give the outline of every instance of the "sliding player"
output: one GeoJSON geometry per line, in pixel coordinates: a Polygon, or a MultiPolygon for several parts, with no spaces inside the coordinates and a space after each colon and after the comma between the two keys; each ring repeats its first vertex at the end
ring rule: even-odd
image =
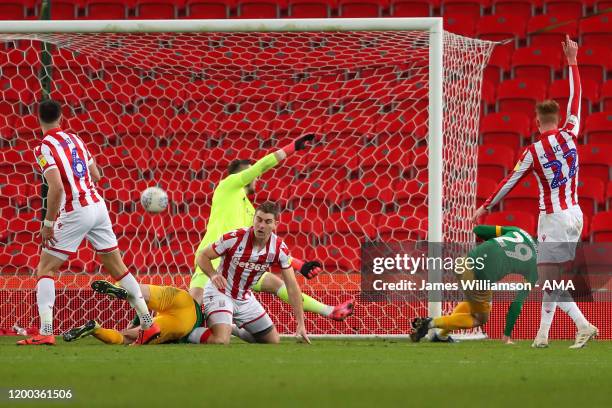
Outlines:
{"type": "MultiPolygon", "coordinates": [[[[460,280],[464,282],[477,281],[499,282],[509,274],[520,274],[532,287],[538,282],[538,277],[536,261],[537,254],[535,242],[529,234],[520,228],[481,225],[474,228],[474,233],[480,238],[486,240],[469,252],[467,259],[481,259],[483,267],[465,270],[460,276],[460,280]]],[[[448,331],[474,328],[485,324],[488,320],[490,312],[492,296],[491,290],[464,290],[466,300],[458,304],[450,315],[433,318],[417,318],[413,320],[413,331],[410,336],[412,341],[417,342],[428,333],[428,329],[435,328],[443,329],[440,333],[436,334],[432,341],[453,341],[448,335],[448,331]]],[[[504,339],[505,343],[511,343],[511,334],[516,321],[521,312],[522,306],[529,293],[529,288],[518,292],[507,313],[504,339]]]]}
{"type": "MultiPolygon", "coordinates": [[[[156,315],[153,319],[160,329],[159,335],[148,338],[144,344],[160,344],[184,340],[191,331],[202,324],[203,318],[200,306],[191,297],[187,291],[173,287],[141,284],[140,288],[144,299],[151,310],[155,311],[156,315]]],[[[88,336],[92,336],[107,344],[135,344],[140,326],[140,322],[137,316],[134,322],[127,329],[120,331],[101,327],[96,321],[91,320],[79,327],[71,329],[63,334],[63,340],[70,342],[88,336]]],[[[125,299],[129,296],[125,289],[105,281],[94,281],[91,288],[97,292],[121,299],[125,299]]]]}
{"type": "Polygon", "coordinates": [[[275,203],[265,202],[256,209],[252,226],[230,231],[221,236],[217,241],[198,252],[196,260],[199,267],[209,278],[204,290],[204,306],[208,328],[196,328],[188,337],[192,343],[228,344],[232,333],[232,323],[244,329],[260,343],[278,343],[280,339],[279,335],[270,317],[250,290],[254,284],[273,264],[279,265],[286,285],[290,303],[293,309],[297,325],[296,336],[310,344],[305,327],[301,292],[296,280],[287,246],[274,232],[278,224],[279,210],[275,203]],[[216,269],[211,262],[215,259],[220,259],[219,265],[216,269]]]}
{"type": "MultiPolygon", "coordinates": [[[[540,132],[539,140],[526,148],[515,168],[499,185],[496,191],[477,211],[474,216],[475,222],[504,198],[521,179],[534,170],[540,190],[540,212],[538,226],[538,239],[540,243],[537,262],[539,275],[546,280],[558,280],[567,264],[575,259],[576,244],[580,239],[583,226],[583,215],[579,205],[578,188],[579,161],[577,143],[580,125],[581,86],[577,59],[578,45],[567,36],[562,46],[569,66],[569,78],[570,96],[567,107],[567,118],[563,128],[559,129],[559,105],[554,101],[550,100],[539,103],[536,107],[538,128],[540,132]]],[[[598,334],[598,330],[588,322],[569,293],[564,290],[555,290],[550,293],[545,291],[543,295],[540,327],[532,347],[547,347],[549,331],[557,305],[573,319],[577,328],[576,343],[584,345],[591,338],[598,334]]]]}
{"type": "MultiPolygon", "coordinates": [[[[247,195],[255,193],[255,185],[257,178],[296,151],[300,151],[306,149],[314,139],[314,135],[307,135],[299,138],[291,144],[264,157],[251,166],[249,160],[234,160],[229,167],[229,175],[219,183],[213,194],[211,213],[204,237],[196,252],[196,260],[198,253],[214,242],[217,238],[228,231],[251,226],[253,221],[254,209],[247,195]]],[[[323,304],[307,295],[302,294],[304,310],[322,315],[334,320],[341,321],[353,313],[353,300],[347,301],[334,307],[323,304]]],[[[266,272],[254,283],[253,290],[257,292],[267,292],[277,296],[287,304],[289,299],[287,289],[283,281],[272,273],[266,272]]],[[[189,292],[198,303],[202,303],[203,290],[209,279],[196,262],[195,271],[191,278],[189,292]]],[[[321,264],[315,261],[303,262],[292,258],[292,267],[300,272],[309,279],[317,275],[321,270],[321,264]]],[[[213,267],[217,268],[219,263],[218,259],[213,259],[213,267]]]]}

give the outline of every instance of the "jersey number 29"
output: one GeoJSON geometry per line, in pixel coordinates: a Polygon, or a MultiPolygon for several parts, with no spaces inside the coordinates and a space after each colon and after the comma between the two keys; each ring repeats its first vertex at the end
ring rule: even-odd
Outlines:
{"type": "Polygon", "coordinates": [[[519,233],[514,231],[510,234],[513,236],[505,235],[495,238],[495,239],[502,248],[507,248],[509,243],[515,244],[513,250],[506,250],[504,251],[507,256],[521,261],[527,261],[533,257],[533,251],[531,247],[525,243],[524,237],[519,233]]]}

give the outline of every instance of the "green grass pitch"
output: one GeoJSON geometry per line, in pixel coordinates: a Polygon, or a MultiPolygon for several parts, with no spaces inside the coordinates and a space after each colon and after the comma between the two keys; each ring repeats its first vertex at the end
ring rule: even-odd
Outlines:
{"type": "Polygon", "coordinates": [[[102,345],[93,338],[65,344],[59,337],[56,347],[16,347],[16,337],[0,337],[0,406],[31,407],[235,407],[453,407],[610,407],[612,376],[612,341],[591,342],[586,349],[568,350],[570,342],[556,341],[547,349],[530,349],[528,341],[509,346],[496,341],[472,341],[455,344],[412,344],[405,340],[315,340],[308,346],[286,339],[278,346],[252,345],[236,342],[229,346],[169,345],[134,347],[102,345]],[[64,402],[34,401],[7,401],[9,388],[56,389],[72,389],[74,400],[64,402]]]}

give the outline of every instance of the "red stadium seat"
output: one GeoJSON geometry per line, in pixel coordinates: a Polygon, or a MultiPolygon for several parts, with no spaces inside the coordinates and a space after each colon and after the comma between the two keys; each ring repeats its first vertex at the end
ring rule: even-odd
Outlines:
{"type": "Polygon", "coordinates": [[[536,218],[533,213],[521,211],[502,211],[500,212],[494,212],[489,214],[485,217],[484,224],[490,225],[511,226],[520,227],[533,236],[536,236],[536,218]]]}
{"type": "Polygon", "coordinates": [[[141,19],[174,19],[177,15],[177,9],[183,6],[184,1],[170,0],[137,0],[135,8],[136,12],[136,18],[141,19]]]}
{"type": "MultiPolygon", "coordinates": [[[[588,118],[589,114],[593,109],[599,100],[599,86],[596,82],[589,80],[581,80],[581,87],[582,91],[581,106],[581,119],[588,118]]],[[[553,99],[559,103],[561,111],[561,122],[564,122],[570,94],[569,83],[570,82],[566,79],[554,81],[550,86],[548,93],[548,98],[553,99]]]]}
{"type": "Polygon", "coordinates": [[[366,177],[349,182],[342,194],[342,208],[360,209],[364,209],[377,214],[384,212],[386,208],[392,204],[394,193],[392,187],[392,179],[388,176],[383,174],[377,177],[373,176],[366,177]]]}
{"type": "Polygon", "coordinates": [[[604,112],[611,112],[612,110],[612,81],[608,81],[603,84],[603,85],[601,89],[601,101],[602,109],[600,109],[604,112]]]}
{"type": "Polygon", "coordinates": [[[604,14],[602,15],[586,19],[580,21],[579,30],[581,41],[581,45],[588,46],[598,45],[605,46],[609,46],[612,42],[612,19],[609,14],[604,14]]]}
{"type": "Polygon", "coordinates": [[[391,17],[425,17],[432,16],[433,12],[433,2],[425,0],[390,0],[389,11],[391,17]]]}
{"type": "Polygon", "coordinates": [[[521,79],[503,81],[497,89],[498,107],[497,111],[504,112],[522,112],[528,115],[533,115],[536,103],[544,99],[546,95],[546,86],[542,81],[521,79]]]}
{"type": "Polygon", "coordinates": [[[237,0],[237,16],[240,18],[278,18],[280,14],[280,8],[278,2],[273,0],[237,0]]]}
{"type": "Polygon", "coordinates": [[[578,57],[581,79],[593,80],[599,83],[603,83],[607,77],[606,72],[612,70],[612,54],[609,45],[604,46],[600,45],[594,45],[592,46],[584,46],[579,48],[578,57]]]}
{"type": "Polygon", "coordinates": [[[570,20],[551,15],[538,15],[529,19],[527,26],[528,40],[530,46],[550,46],[553,44],[559,44],[564,40],[568,34],[574,39],[577,37],[578,29],[578,23],[574,20],[570,20]]]}
{"type": "Polygon", "coordinates": [[[194,264],[193,254],[189,253],[186,253],[182,247],[177,247],[164,246],[153,250],[151,257],[152,263],[149,270],[154,273],[157,271],[157,273],[181,273],[188,274],[193,272],[194,264]]]}
{"type": "Polygon", "coordinates": [[[419,218],[414,216],[404,216],[396,214],[389,214],[385,215],[381,215],[378,221],[378,238],[384,242],[397,242],[423,240],[427,238],[427,220],[423,218],[419,218]]]}
{"type": "Polygon", "coordinates": [[[609,180],[610,166],[612,166],[612,145],[600,145],[591,144],[587,145],[578,145],[578,151],[580,162],[580,173],[581,177],[594,177],[604,181],[609,180]]]}
{"type": "Polygon", "coordinates": [[[590,144],[594,143],[599,144],[612,144],[612,113],[608,112],[601,112],[592,114],[587,117],[584,133],[587,141],[590,144]]]}
{"type": "Polygon", "coordinates": [[[611,210],[612,208],[612,181],[608,181],[606,188],[605,194],[605,198],[606,210],[611,210]]]}
{"type": "Polygon", "coordinates": [[[503,199],[503,207],[504,211],[526,211],[532,213],[537,213],[539,206],[539,190],[536,179],[532,174],[524,178],[516,184],[512,191],[503,199]]]}
{"type": "Polygon", "coordinates": [[[374,17],[378,17],[382,16],[383,7],[387,3],[380,0],[338,0],[338,16],[345,18],[374,17]]]}
{"type": "Polygon", "coordinates": [[[607,9],[612,8],[612,0],[595,0],[595,8],[597,12],[600,12],[607,9]]]}
{"type": "Polygon", "coordinates": [[[493,14],[498,15],[511,15],[522,18],[526,21],[533,15],[535,14],[535,3],[530,0],[493,0],[491,1],[493,8],[493,14]]]}
{"type": "Polygon", "coordinates": [[[556,45],[547,47],[533,47],[517,49],[514,53],[512,59],[512,70],[513,78],[518,79],[539,80],[548,84],[554,79],[555,73],[561,70],[561,57],[562,51],[560,46],[556,45]]]}
{"type": "Polygon", "coordinates": [[[583,1],[579,0],[544,0],[544,14],[555,15],[568,20],[573,19],[577,19],[582,17],[584,11],[586,11],[586,7],[583,1]]]}
{"type": "Polygon", "coordinates": [[[17,0],[7,0],[0,3],[0,20],[22,20],[26,17],[27,9],[31,5],[31,1],[17,0]]]}
{"type": "Polygon", "coordinates": [[[293,18],[328,18],[331,14],[330,5],[327,0],[288,0],[288,17],[293,18]]]}
{"type": "Polygon", "coordinates": [[[606,183],[600,179],[589,177],[579,177],[578,191],[579,203],[583,213],[590,217],[595,213],[597,213],[604,203],[606,183]]]}
{"type": "Polygon", "coordinates": [[[442,0],[441,9],[441,16],[456,16],[460,15],[470,19],[478,19],[482,14],[483,6],[488,5],[489,1],[487,0],[442,0]]]}
{"type": "Polygon", "coordinates": [[[495,191],[500,180],[491,179],[483,176],[483,177],[478,179],[477,184],[476,198],[477,200],[477,207],[480,207],[495,191]]]}
{"type": "Polygon", "coordinates": [[[186,0],[185,4],[186,6],[186,15],[188,18],[201,19],[224,19],[229,17],[231,7],[235,1],[229,0],[186,0]]]}
{"type": "Polygon", "coordinates": [[[482,110],[481,114],[486,114],[493,110],[497,101],[496,96],[496,87],[495,83],[483,79],[481,91],[481,96],[482,100],[481,104],[482,106],[482,110]]]}
{"type": "Polygon", "coordinates": [[[506,146],[500,145],[490,145],[486,146],[479,146],[478,155],[478,170],[479,174],[485,174],[486,176],[500,181],[514,165],[515,152],[506,146]]]}
{"type": "Polygon", "coordinates": [[[476,18],[471,16],[461,15],[455,15],[443,14],[444,22],[444,30],[457,34],[469,37],[474,37],[476,30],[475,24],[476,18]]]}
{"type": "Polygon", "coordinates": [[[428,188],[427,184],[414,179],[408,180],[401,179],[396,181],[393,188],[394,192],[393,199],[394,206],[393,210],[401,215],[414,216],[418,216],[424,214],[426,216],[427,212],[428,198],[427,194],[428,188]]]}
{"type": "Polygon", "coordinates": [[[591,237],[594,242],[612,242],[612,211],[605,212],[601,212],[593,216],[591,223],[591,237]]]}
{"type": "Polygon", "coordinates": [[[485,145],[493,144],[506,146],[510,148],[514,151],[518,151],[523,142],[529,140],[530,136],[531,122],[530,118],[526,114],[518,112],[510,112],[506,113],[493,113],[483,117],[480,128],[480,132],[482,136],[482,143],[485,145]]]}
{"type": "Polygon", "coordinates": [[[125,19],[128,14],[128,10],[129,6],[126,4],[126,0],[89,0],[89,1],[86,7],[86,14],[88,19],[110,20],[115,19],[125,19]]]}
{"type": "MultiPolygon", "coordinates": [[[[79,7],[83,4],[83,0],[53,0],[51,7],[51,20],[72,20],[78,18],[78,13],[79,7]]],[[[41,9],[42,1],[40,0],[36,0],[35,6],[39,14],[41,14],[41,9]]]]}
{"type": "Polygon", "coordinates": [[[520,38],[525,38],[526,23],[526,19],[510,14],[507,15],[498,15],[482,16],[478,21],[476,33],[478,38],[493,41],[502,41],[510,38],[514,38],[516,47],[520,38]]]}

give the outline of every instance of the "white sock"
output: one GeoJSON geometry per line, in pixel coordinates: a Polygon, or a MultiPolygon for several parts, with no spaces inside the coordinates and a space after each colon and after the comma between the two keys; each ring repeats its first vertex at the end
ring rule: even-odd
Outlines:
{"type": "Polygon", "coordinates": [[[571,299],[571,295],[565,290],[561,298],[562,300],[557,303],[558,307],[570,316],[576,325],[578,330],[585,329],[589,328],[589,323],[580,310],[574,300],[567,300],[571,299]]]}
{"type": "Polygon", "coordinates": [[[193,330],[188,336],[188,340],[190,343],[197,344],[204,344],[206,343],[208,338],[211,334],[212,333],[210,329],[208,328],[202,327],[198,327],[193,330]]]}
{"type": "Polygon", "coordinates": [[[36,296],[40,320],[40,335],[53,335],[53,310],[55,299],[55,290],[54,279],[47,277],[40,278],[37,283],[37,292],[36,296]]]}
{"type": "Polygon", "coordinates": [[[538,337],[548,338],[550,328],[555,314],[557,303],[553,294],[545,291],[544,290],[543,294],[541,310],[541,317],[540,326],[538,332],[538,337]]]}
{"type": "Polygon", "coordinates": [[[238,326],[234,325],[232,325],[232,335],[239,338],[248,343],[256,343],[256,340],[253,335],[243,328],[238,328],[238,326]]]}
{"type": "Polygon", "coordinates": [[[128,292],[128,302],[136,311],[139,317],[142,329],[148,329],[153,323],[152,319],[138,283],[132,274],[128,272],[123,278],[117,282],[128,292]]]}

